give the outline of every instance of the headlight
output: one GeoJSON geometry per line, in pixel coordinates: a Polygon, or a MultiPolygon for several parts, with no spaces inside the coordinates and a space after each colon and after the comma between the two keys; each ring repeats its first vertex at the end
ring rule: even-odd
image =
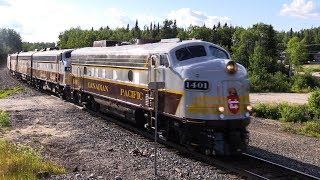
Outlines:
{"type": "Polygon", "coordinates": [[[223,108],[222,106],[218,108],[218,111],[222,113],[223,111],[224,113],[225,108],[224,110],[224,106],[223,108]]]}
{"type": "Polygon", "coordinates": [[[231,74],[233,74],[237,72],[238,68],[238,66],[236,62],[232,60],[228,62],[226,66],[226,71],[231,74]]]}
{"type": "Polygon", "coordinates": [[[246,109],[250,112],[252,112],[253,108],[251,105],[247,105],[246,109]]]}

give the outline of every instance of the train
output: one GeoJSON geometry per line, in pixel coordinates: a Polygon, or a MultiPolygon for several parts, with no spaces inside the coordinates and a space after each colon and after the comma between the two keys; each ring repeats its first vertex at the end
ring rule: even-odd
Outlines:
{"type": "Polygon", "coordinates": [[[182,40],[176,39],[163,39],[157,42],[132,44],[119,42],[113,43],[108,41],[97,46],[74,49],[51,49],[36,51],[22,52],[8,55],[7,66],[12,75],[40,90],[46,89],[56,94],[64,100],[71,101],[94,111],[107,111],[122,117],[125,122],[131,123],[148,131],[152,131],[155,127],[157,121],[158,136],[166,140],[178,143],[187,148],[198,150],[208,155],[228,156],[240,154],[246,150],[249,142],[249,133],[246,127],[249,125],[252,108],[249,99],[250,82],[245,67],[235,62],[226,50],[215,44],[199,40],[182,40]],[[149,85],[161,85],[158,90],[149,85]],[[157,114],[158,120],[154,121],[157,114]]]}

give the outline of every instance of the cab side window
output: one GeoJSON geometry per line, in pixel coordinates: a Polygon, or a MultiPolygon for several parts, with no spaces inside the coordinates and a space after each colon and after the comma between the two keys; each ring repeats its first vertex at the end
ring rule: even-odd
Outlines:
{"type": "Polygon", "coordinates": [[[212,56],[216,57],[217,58],[225,59],[229,59],[227,53],[224,51],[215,47],[211,46],[209,46],[209,55],[212,56]]]}

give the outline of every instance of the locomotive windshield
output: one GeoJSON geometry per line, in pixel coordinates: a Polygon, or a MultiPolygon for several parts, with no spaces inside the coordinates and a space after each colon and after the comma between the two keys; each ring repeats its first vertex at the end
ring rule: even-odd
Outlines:
{"type": "Polygon", "coordinates": [[[222,50],[212,46],[209,46],[209,55],[212,56],[216,57],[217,58],[225,59],[229,59],[229,58],[226,52],[222,50]]]}
{"type": "Polygon", "coordinates": [[[175,53],[177,60],[181,61],[193,58],[198,57],[206,56],[207,55],[205,49],[205,47],[200,45],[195,45],[197,46],[190,46],[179,49],[175,52],[175,53]]]}

